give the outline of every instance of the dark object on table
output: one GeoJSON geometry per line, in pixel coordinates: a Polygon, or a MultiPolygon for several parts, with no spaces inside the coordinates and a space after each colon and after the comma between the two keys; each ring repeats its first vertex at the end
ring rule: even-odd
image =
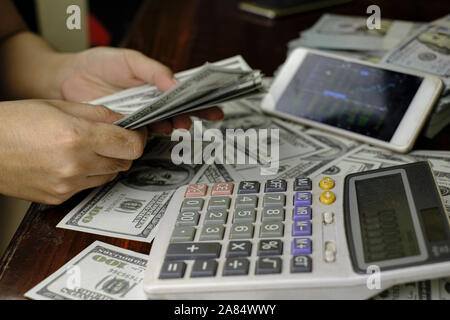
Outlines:
{"type": "Polygon", "coordinates": [[[239,8],[246,11],[272,19],[293,14],[310,11],[345,3],[352,1],[353,0],[255,0],[253,1],[245,1],[239,3],[239,8]]]}

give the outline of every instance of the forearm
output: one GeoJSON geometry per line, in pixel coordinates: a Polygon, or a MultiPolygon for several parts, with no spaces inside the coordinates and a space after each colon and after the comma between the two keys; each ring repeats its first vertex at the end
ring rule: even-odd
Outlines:
{"type": "Polygon", "coordinates": [[[1,84],[0,87],[2,98],[13,99],[36,98],[61,99],[61,84],[70,66],[66,65],[71,55],[56,52],[40,37],[28,31],[22,31],[4,40],[0,45],[1,84]]]}

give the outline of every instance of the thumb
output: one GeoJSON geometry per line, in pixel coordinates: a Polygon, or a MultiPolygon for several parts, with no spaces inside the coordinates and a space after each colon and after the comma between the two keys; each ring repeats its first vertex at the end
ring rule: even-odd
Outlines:
{"type": "Polygon", "coordinates": [[[71,115],[82,118],[86,120],[111,124],[119,120],[125,116],[121,114],[116,112],[104,106],[100,105],[93,105],[81,103],[70,102],[58,100],[54,100],[50,102],[56,107],[62,111],[71,115]]]}

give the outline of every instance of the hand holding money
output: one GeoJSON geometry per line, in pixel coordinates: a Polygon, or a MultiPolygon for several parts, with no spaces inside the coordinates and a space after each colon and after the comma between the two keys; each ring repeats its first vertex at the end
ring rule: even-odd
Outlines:
{"type": "Polygon", "coordinates": [[[43,203],[56,204],[63,202],[81,190],[101,185],[114,179],[119,172],[129,169],[133,160],[140,157],[146,143],[146,129],[130,131],[111,124],[123,116],[104,107],[92,106],[84,104],[51,100],[22,100],[24,101],[0,102],[3,124],[1,128],[0,157],[1,166],[0,183],[0,193],[6,195],[43,203]]]}
{"type": "Polygon", "coordinates": [[[123,49],[102,47],[87,50],[77,54],[72,55],[68,55],[64,63],[61,87],[61,97],[67,100],[79,102],[91,100],[107,95],[126,88],[138,86],[147,83],[155,84],[160,91],[167,91],[177,83],[173,77],[172,72],[169,68],[137,51],[128,49],[123,49]]]}
{"type": "MultiPolygon", "coordinates": [[[[99,98],[130,87],[134,87],[148,83],[153,85],[163,92],[169,90],[178,83],[173,77],[172,71],[167,67],[135,50],[102,47],[98,47],[73,55],[65,55],[60,72],[62,81],[60,85],[62,98],[71,101],[82,102],[99,98]]],[[[170,134],[174,128],[180,128],[189,129],[191,122],[188,115],[184,115],[156,123],[149,128],[154,133],[170,134]]],[[[195,115],[210,120],[217,120],[222,118],[223,114],[219,108],[211,108],[195,115]]]]}

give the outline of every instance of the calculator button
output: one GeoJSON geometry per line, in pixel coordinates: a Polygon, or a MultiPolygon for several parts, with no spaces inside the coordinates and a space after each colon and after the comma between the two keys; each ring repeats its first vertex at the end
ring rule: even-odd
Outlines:
{"type": "Polygon", "coordinates": [[[336,258],[336,246],[334,242],[332,241],[326,241],[325,244],[324,254],[324,258],[325,262],[334,262],[336,258]]]}
{"type": "Polygon", "coordinates": [[[320,198],[320,202],[326,205],[332,204],[336,199],[334,193],[330,191],[325,191],[321,194],[320,198]]]}
{"type": "Polygon", "coordinates": [[[283,207],[267,207],[262,210],[262,214],[261,218],[263,222],[266,221],[284,221],[285,215],[285,211],[283,207]]]}
{"type": "Polygon", "coordinates": [[[263,205],[264,207],[269,206],[279,206],[283,207],[285,204],[285,195],[283,194],[265,194],[263,198],[263,205]]]}
{"type": "Polygon", "coordinates": [[[216,275],[217,267],[217,261],[215,260],[196,260],[193,265],[193,267],[191,273],[191,277],[213,277],[216,275]]]}
{"type": "Polygon", "coordinates": [[[161,269],[159,277],[161,279],[168,279],[183,278],[186,268],[186,264],[183,262],[177,261],[179,262],[173,261],[165,261],[161,269]]]}
{"type": "Polygon", "coordinates": [[[171,241],[174,242],[181,242],[192,241],[194,238],[196,230],[194,227],[190,226],[176,226],[172,234],[171,241]]]}
{"type": "Polygon", "coordinates": [[[241,195],[236,197],[235,204],[236,208],[248,208],[248,207],[252,208],[256,208],[258,203],[258,199],[256,195],[241,195]]]}
{"type": "Polygon", "coordinates": [[[196,226],[198,223],[199,217],[199,213],[194,211],[184,211],[179,214],[176,221],[176,225],[179,226],[196,226]]]}
{"type": "Polygon", "coordinates": [[[296,178],[294,184],[294,191],[308,191],[312,190],[312,183],[311,179],[307,178],[296,178]]]}
{"type": "Polygon", "coordinates": [[[246,258],[228,258],[225,262],[223,270],[223,276],[247,275],[249,270],[249,260],[246,258]]]}
{"type": "Polygon", "coordinates": [[[225,224],[227,220],[228,213],[227,210],[223,209],[211,209],[206,212],[203,224],[225,224]]]}
{"type": "Polygon", "coordinates": [[[196,197],[201,197],[205,196],[207,192],[207,188],[208,188],[206,184],[192,184],[188,186],[186,190],[185,197],[189,198],[196,197]]]}
{"type": "Polygon", "coordinates": [[[311,193],[309,192],[296,192],[294,198],[294,205],[297,206],[307,206],[311,205],[311,193]]]}
{"type": "Polygon", "coordinates": [[[221,183],[216,183],[212,186],[211,195],[213,196],[217,196],[232,195],[234,186],[235,185],[231,182],[219,182],[221,183]]]}
{"type": "Polygon", "coordinates": [[[322,215],[324,225],[325,224],[332,224],[334,221],[334,213],[331,211],[324,211],[322,215]]]}
{"type": "Polygon", "coordinates": [[[208,210],[213,209],[228,209],[230,205],[231,199],[232,198],[228,197],[222,196],[224,197],[211,197],[209,200],[208,206],[208,210]]]}
{"type": "Polygon", "coordinates": [[[252,223],[234,223],[231,227],[230,235],[230,239],[249,239],[253,238],[254,228],[254,227],[252,223]]]}
{"type": "Polygon", "coordinates": [[[208,242],[210,243],[194,243],[173,243],[169,244],[168,249],[166,255],[166,260],[181,260],[204,259],[214,259],[218,257],[220,253],[221,247],[220,243],[208,242]]]}
{"type": "Polygon", "coordinates": [[[226,255],[228,257],[244,257],[249,256],[251,255],[252,243],[249,241],[230,241],[228,247],[228,249],[226,255]]]}
{"type": "Polygon", "coordinates": [[[311,272],[312,270],[312,259],[308,256],[300,255],[296,255],[298,256],[293,256],[291,264],[291,273],[296,273],[311,272]]]}
{"type": "Polygon", "coordinates": [[[319,183],[319,187],[324,190],[328,190],[334,188],[335,184],[334,180],[332,178],[328,177],[325,177],[321,179],[319,183]]]}
{"type": "Polygon", "coordinates": [[[284,234],[284,224],[281,222],[263,222],[261,225],[260,233],[260,237],[262,238],[275,237],[282,237],[284,234]]]}
{"type": "Polygon", "coordinates": [[[311,239],[307,238],[294,238],[292,242],[292,249],[291,253],[294,255],[298,255],[311,254],[312,250],[311,239]]]}
{"type": "Polygon", "coordinates": [[[203,206],[204,200],[200,198],[188,198],[183,200],[180,212],[187,211],[199,211],[201,210],[203,206]]]}
{"type": "Polygon", "coordinates": [[[287,188],[287,183],[285,180],[281,179],[272,179],[267,181],[265,185],[265,191],[266,193],[279,192],[285,192],[287,188]]]}
{"type": "Polygon", "coordinates": [[[293,218],[295,221],[304,220],[311,220],[311,207],[307,206],[295,206],[293,210],[293,218]]]}
{"type": "Polygon", "coordinates": [[[310,221],[296,220],[298,221],[293,221],[292,230],[292,235],[295,236],[307,236],[311,235],[311,223],[310,221]]]}
{"type": "Polygon", "coordinates": [[[265,240],[260,240],[258,248],[258,256],[265,256],[282,255],[283,249],[283,243],[281,240],[275,239],[269,239],[265,240]]]}
{"type": "Polygon", "coordinates": [[[204,225],[202,231],[200,235],[200,241],[204,241],[221,240],[223,239],[224,231],[224,226],[215,224],[216,225],[204,225]]]}
{"type": "Polygon", "coordinates": [[[243,181],[239,183],[238,190],[238,194],[249,194],[258,193],[260,188],[260,183],[256,181],[243,181]]]}
{"type": "Polygon", "coordinates": [[[281,273],[282,263],[282,262],[281,258],[277,257],[263,257],[265,258],[260,258],[257,260],[255,273],[258,274],[276,274],[281,273]]]}
{"type": "Polygon", "coordinates": [[[255,209],[249,208],[245,208],[243,209],[239,209],[234,212],[234,218],[233,222],[237,223],[242,222],[254,222],[256,219],[256,213],[255,209]]]}

